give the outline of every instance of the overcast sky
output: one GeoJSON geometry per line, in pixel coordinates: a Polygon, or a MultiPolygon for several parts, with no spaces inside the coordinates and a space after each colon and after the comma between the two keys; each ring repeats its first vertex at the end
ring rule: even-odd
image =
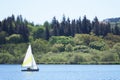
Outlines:
{"type": "Polygon", "coordinates": [[[71,19],[78,19],[79,17],[83,18],[84,15],[86,15],[88,19],[93,20],[94,17],[97,16],[99,20],[102,20],[106,18],[116,17],[120,17],[120,0],[0,0],[0,20],[2,20],[7,17],[12,15],[13,13],[16,16],[21,14],[24,17],[22,18],[26,18],[27,20],[32,22],[32,21],[36,24],[42,24],[46,21],[48,21],[50,22],[54,16],[60,21],[62,20],[62,18],[63,14],[71,19]]]}

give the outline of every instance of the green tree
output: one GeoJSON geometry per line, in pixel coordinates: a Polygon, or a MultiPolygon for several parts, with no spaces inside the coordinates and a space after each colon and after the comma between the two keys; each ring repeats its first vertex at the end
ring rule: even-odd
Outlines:
{"type": "Polygon", "coordinates": [[[55,52],[63,52],[65,49],[63,44],[54,44],[52,48],[52,51],[55,52]]]}
{"type": "Polygon", "coordinates": [[[82,33],[89,34],[91,30],[91,25],[90,20],[87,19],[85,15],[82,21],[82,25],[81,30],[82,28],[82,33]]]}
{"type": "Polygon", "coordinates": [[[63,18],[61,23],[60,24],[60,36],[66,35],[65,34],[64,29],[66,25],[66,19],[64,15],[63,14],[63,18]]]}
{"type": "Polygon", "coordinates": [[[113,47],[113,51],[114,49],[115,51],[119,56],[120,59],[120,43],[116,43],[113,47]]]}
{"type": "Polygon", "coordinates": [[[46,40],[41,39],[37,39],[33,42],[32,43],[33,53],[39,53],[37,54],[41,53],[45,53],[49,50],[48,43],[46,40]]]}
{"type": "Polygon", "coordinates": [[[66,51],[70,52],[73,51],[73,48],[71,44],[67,44],[65,48],[65,52],[66,51]]]}
{"type": "Polygon", "coordinates": [[[101,51],[109,49],[108,45],[103,41],[93,41],[95,42],[91,42],[89,45],[91,48],[99,50],[103,50],[101,51]]]}
{"type": "Polygon", "coordinates": [[[7,24],[7,20],[5,18],[2,22],[2,30],[6,32],[7,32],[8,29],[7,24]]]}
{"type": "Polygon", "coordinates": [[[81,32],[82,28],[81,19],[80,17],[79,20],[76,21],[76,33],[81,33],[82,31],[81,32]]]}
{"type": "Polygon", "coordinates": [[[44,29],[41,27],[39,27],[35,32],[34,30],[33,37],[35,39],[43,38],[44,40],[44,29]]]}
{"type": "Polygon", "coordinates": [[[66,22],[66,27],[65,25],[64,32],[65,36],[71,36],[71,30],[70,23],[70,19],[68,18],[66,22]]]}
{"type": "Polygon", "coordinates": [[[5,38],[7,35],[5,31],[1,31],[3,32],[0,32],[0,44],[5,44],[6,42],[5,38]]]}
{"type": "Polygon", "coordinates": [[[2,30],[2,22],[0,20],[0,33],[2,30]]]}
{"type": "Polygon", "coordinates": [[[55,18],[54,16],[51,24],[53,29],[52,34],[54,36],[59,36],[60,35],[59,31],[60,33],[59,28],[60,27],[59,24],[58,20],[56,20],[56,17],[55,18]]]}
{"type": "Polygon", "coordinates": [[[49,40],[50,35],[49,28],[49,23],[47,22],[44,23],[45,29],[45,39],[48,40],[49,40]]]}
{"type": "Polygon", "coordinates": [[[117,23],[115,24],[114,33],[116,35],[120,35],[120,28],[119,28],[117,23]]]}
{"type": "Polygon", "coordinates": [[[86,56],[85,56],[81,53],[79,54],[74,54],[71,58],[70,63],[73,64],[78,64],[84,62],[88,61],[87,60],[86,56]]]}
{"type": "Polygon", "coordinates": [[[97,35],[101,34],[100,33],[100,27],[99,29],[100,25],[99,27],[99,22],[97,17],[95,17],[93,23],[92,27],[93,25],[93,32],[97,35]]]}
{"type": "Polygon", "coordinates": [[[70,44],[68,43],[73,44],[73,38],[71,37],[59,36],[52,36],[49,41],[51,44],[56,44],[54,43],[61,44],[65,44],[63,45],[68,44],[70,44]]]}
{"type": "Polygon", "coordinates": [[[10,54],[7,52],[5,53],[0,53],[0,63],[3,64],[12,63],[14,59],[14,57],[10,54]]]}
{"type": "Polygon", "coordinates": [[[120,42],[120,38],[119,35],[114,35],[110,33],[108,34],[106,34],[108,35],[103,38],[106,40],[107,40],[111,41],[115,43],[119,43],[120,42]]]}
{"type": "Polygon", "coordinates": [[[6,41],[9,43],[21,43],[23,41],[21,35],[19,34],[12,34],[11,36],[7,37],[6,36],[6,41]]]}
{"type": "Polygon", "coordinates": [[[105,62],[109,63],[118,62],[119,61],[119,57],[117,53],[114,53],[109,51],[105,51],[104,53],[103,51],[102,57],[102,61],[105,62]]]}
{"type": "Polygon", "coordinates": [[[73,36],[74,37],[76,33],[76,28],[75,30],[76,25],[76,21],[74,20],[72,20],[71,25],[71,36],[73,36]]]}
{"type": "Polygon", "coordinates": [[[89,45],[90,42],[99,41],[101,40],[101,38],[93,35],[85,34],[76,34],[74,38],[74,43],[77,45],[82,45],[80,44],[89,45]]]}

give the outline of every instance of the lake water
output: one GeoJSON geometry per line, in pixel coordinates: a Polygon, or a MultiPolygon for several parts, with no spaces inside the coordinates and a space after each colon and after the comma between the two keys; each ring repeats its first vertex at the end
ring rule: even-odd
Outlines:
{"type": "Polygon", "coordinates": [[[0,65],[0,80],[120,80],[120,65],[39,65],[39,72],[21,72],[21,65],[0,65]]]}

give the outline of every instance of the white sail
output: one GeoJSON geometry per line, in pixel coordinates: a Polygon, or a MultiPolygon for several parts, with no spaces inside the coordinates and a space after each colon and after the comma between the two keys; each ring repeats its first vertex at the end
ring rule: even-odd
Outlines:
{"type": "Polygon", "coordinates": [[[38,69],[38,68],[34,59],[31,48],[31,45],[29,45],[29,46],[26,53],[22,66],[23,67],[27,67],[33,69],[38,69]]]}

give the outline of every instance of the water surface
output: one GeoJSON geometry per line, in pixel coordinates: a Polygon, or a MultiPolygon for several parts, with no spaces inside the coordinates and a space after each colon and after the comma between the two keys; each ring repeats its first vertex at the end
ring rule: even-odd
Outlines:
{"type": "Polygon", "coordinates": [[[0,65],[0,80],[120,80],[120,65],[39,65],[39,72],[21,72],[21,65],[0,65]]]}

